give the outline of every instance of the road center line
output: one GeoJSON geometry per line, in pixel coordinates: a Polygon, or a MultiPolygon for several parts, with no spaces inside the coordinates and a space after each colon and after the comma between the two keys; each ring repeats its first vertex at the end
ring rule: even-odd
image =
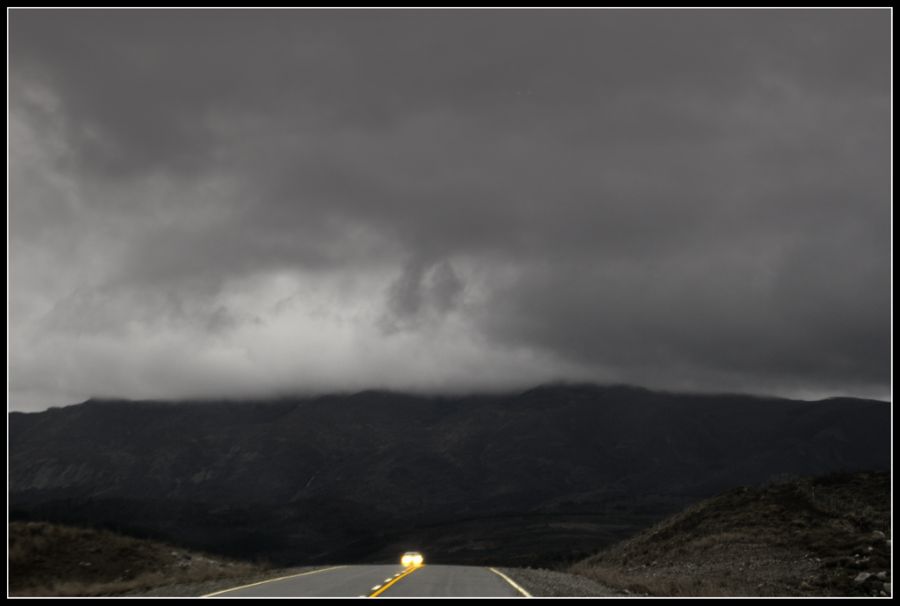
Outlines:
{"type": "Polygon", "coordinates": [[[405,577],[409,575],[416,570],[424,566],[410,566],[410,567],[398,575],[397,575],[387,583],[386,583],[379,589],[370,594],[368,597],[372,598],[377,597],[382,594],[382,593],[405,577]]]}

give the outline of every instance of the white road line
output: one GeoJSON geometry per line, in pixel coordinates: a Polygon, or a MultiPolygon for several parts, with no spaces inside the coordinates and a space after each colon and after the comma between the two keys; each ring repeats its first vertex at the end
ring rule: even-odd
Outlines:
{"type": "Polygon", "coordinates": [[[500,576],[502,578],[525,597],[533,597],[531,594],[506,575],[498,570],[494,568],[489,568],[489,570],[500,576]]]}
{"type": "Polygon", "coordinates": [[[201,596],[205,598],[217,596],[229,592],[256,586],[268,583],[296,577],[304,576],[337,569],[347,567],[345,566],[335,566],[327,568],[314,570],[301,573],[274,578],[240,586],[218,591],[201,596]]]}
{"type": "Polygon", "coordinates": [[[373,587],[372,586],[371,591],[373,591],[378,590],[382,585],[377,585],[373,587]]]}

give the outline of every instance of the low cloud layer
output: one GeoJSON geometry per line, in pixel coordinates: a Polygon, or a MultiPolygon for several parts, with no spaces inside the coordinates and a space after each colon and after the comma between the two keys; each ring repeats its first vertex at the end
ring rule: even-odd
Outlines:
{"type": "Polygon", "coordinates": [[[890,14],[886,11],[107,11],[17,10],[10,12],[10,406],[25,410],[101,395],[133,397],[220,397],[387,387],[428,391],[507,389],[558,379],[627,382],[674,389],[731,390],[806,396],[845,394],[887,397],[890,387],[890,14]]]}

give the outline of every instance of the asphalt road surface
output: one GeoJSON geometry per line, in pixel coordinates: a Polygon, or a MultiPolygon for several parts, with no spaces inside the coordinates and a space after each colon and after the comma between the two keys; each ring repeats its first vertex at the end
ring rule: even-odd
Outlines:
{"type": "Polygon", "coordinates": [[[206,597],[357,597],[361,596],[378,597],[517,597],[528,596],[527,592],[501,573],[491,568],[464,566],[430,565],[405,568],[398,565],[361,565],[326,568],[260,582],[213,593],[206,597]]]}

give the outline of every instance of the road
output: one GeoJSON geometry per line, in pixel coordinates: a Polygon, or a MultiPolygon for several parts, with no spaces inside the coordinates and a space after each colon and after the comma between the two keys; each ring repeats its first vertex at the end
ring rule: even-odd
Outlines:
{"type": "Polygon", "coordinates": [[[358,565],[325,568],[289,576],[277,578],[212,593],[205,597],[435,597],[517,597],[528,596],[527,592],[502,573],[491,568],[467,566],[429,565],[405,568],[399,565],[358,565]]]}

